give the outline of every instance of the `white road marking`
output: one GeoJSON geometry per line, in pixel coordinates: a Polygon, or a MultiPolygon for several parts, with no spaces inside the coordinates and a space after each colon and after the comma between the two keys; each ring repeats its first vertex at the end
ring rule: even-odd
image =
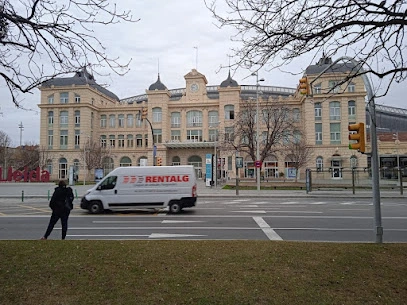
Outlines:
{"type": "Polygon", "coordinates": [[[232,211],[230,212],[243,213],[260,213],[264,214],[267,212],[263,210],[256,210],[258,211],[254,210],[249,210],[251,211],[232,211]]]}
{"type": "Polygon", "coordinates": [[[148,237],[151,238],[171,238],[184,237],[182,238],[189,237],[203,237],[208,235],[200,235],[182,234],[169,234],[153,233],[148,237]]]}
{"type": "Polygon", "coordinates": [[[195,223],[204,222],[202,221],[197,221],[181,220],[163,220],[162,222],[163,224],[178,223],[195,223]]]}
{"type": "Polygon", "coordinates": [[[262,217],[253,217],[253,219],[259,226],[265,234],[270,240],[283,240],[267,223],[262,217]]]}

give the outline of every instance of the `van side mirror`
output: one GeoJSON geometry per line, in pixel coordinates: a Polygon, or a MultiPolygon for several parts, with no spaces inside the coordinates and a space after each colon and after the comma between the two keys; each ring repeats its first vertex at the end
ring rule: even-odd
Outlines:
{"type": "Polygon", "coordinates": [[[102,186],[100,185],[95,189],[100,190],[102,190],[102,186]]]}

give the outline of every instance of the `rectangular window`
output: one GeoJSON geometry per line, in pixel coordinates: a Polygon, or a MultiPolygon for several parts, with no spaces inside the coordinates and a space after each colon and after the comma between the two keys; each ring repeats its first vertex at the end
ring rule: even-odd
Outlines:
{"type": "Polygon", "coordinates": [[[61,130],[60,133],[60,149],[67,149],[68,145],[68,130],[61,130]]]}
{"type": "Polygon", "coordinates": [[[106,116],[104,115],[102,115],[100,121],[100,127],[102,128],[106,128],[107,122],[106,116]]]}
{"type": "Polygon", "coordinates": [[[80,147],[80,130],[75,130],[75,137],[74,142],[75,140],[74,146],[75,144],[75,149],[79,149],[80,147]]]}
{"type": "Polygon", "coordinates": [[[125,142],[124,135],[119,135],[118,138],[118,147],[120,148],[124,148],[125,146],[125,142]]]}
{"type": "Polygon", "coordinates": [[[154,111],[153,109],[153,122],[157,122],[157,123],[162,121],[162,113],[160,109],[158,110],[160,111],[154,111]]]}
{"type": "Polygon", "coordinates": [[[120,115],[118,115],[118,127],[124,127],[125,122],[124,121],[124,115],[122,114],[120,115]]]}
{"type": "Polygon", "coordinates": [[[322,119],[322,108],[321,103],[315,103],[314,106],[315,120],[318,121],[322,119]]]}
{"type": "Polygon", "coordinates": [[[106,142],[106,136],[101,136],[100,143],[102,148],[106,148],[107,143],[106,142]]]}
{"type": "Polygon", "coordinates": [[[50,95],[52,96],[48,96],[48,104],[54,104],[54,95],[50,95]]]}
{"type": "Polygon", "coordinates": [[[52,149],[53,147],[53,130],[48,130],[48,149],[52,149]]]}
{"type": "Polygon", "coordinates": [[[115,136],[113,135],[109,135],[109,146],[112,148],[116,147],[115,146],[115,136]]]}
{"type": "Polygon", "coordinates": [[[74,117],[75,121],[75,127],[80,127],[80,113],[79,111],[75,111],[75,119],[74,117]]]}
{"type": "Polygon", "coordinates": [[[110,115],[109,118],[109,123],[110,121],[109,126],[114,128],[115,126],[115,115],[110,115]]]}
{"type": "Polygon", "coordinates": [[[349,83],[348,88],[348,92],[353,92],[351,93],[355,92],[355,84],[353,83],[349,83]]]}
{"type": "Polygon", "coordinates": [[[53,115],[53,111],[49,111],[48,114],[48,127],[52,128],[53,127],[54,119],[53,115]]]}
{"type": "Polygon", "coordinates": [[[142,141],[143,143],[142,136],[140,135],[136,135],[136,147],[140,147],[138,148],[142,147],[142,141]]]}
{"type": "Polygon", "coordinates": [[[81,97],[79,95],[75,94],[75,103],[80,103],[81,99],[81,97]]]}
{"type": "Polygon", "coordinates": [[[181,119],[179,115],[179,113],[173,113],[171,117],[171,127],[174,128],[179,128],[181,125],[181,119]]]}
{"type": "Polygon", "coordinates": [[[68,111],[61,111],[60,114],[60,127],[66,127],[64,128],[68,127],[68,111]]]}
{"type": "Polygon", "coordinates": [[[314,86],[313,90],[314,89],[313,93],[316,94],[321,94],[321,83],[315,85],[314,86]]]}
{"type": "Polygon", "coordinates": [[[320,123],[316,123],[315,126],[315,140],[316,140],[315,144],[318,145],[322,145],[322,124],[320,123]]]}
{"type": "Polygon", "coordinates": [[[60,103],[63,104],[67,104],[69,99],[69,93],[67,92],[61,92],[60,95],[60,103]]]}
{"type": "Polygon", "coordinates": [[[339,120],[341,119],[340,104],[339,102],[331,102],[329,103],[330,111],[330,120],[339,120]]]}
{"type": "Polygon", "coordinates": [[[340,123],[331,123],[330,126],[330,143],[333,144],[341,144],[341,136],[340,127],[340,123]]]}
{"type": "Polygon", "coordinates": [[[132,148],[134,145],[133,135],[127,135],[127,147],[132,148]]]}
{"type": "Polygon", "coordinates": [[[329,80],[329,92],[332,93],[339,93],[339,92],[341,88],[339,84],[340,83],[339,81],[335,81],[331,80],[330,82],[329,80]]]}
{"type": "Polygon", "coordinates": [[[181,131],[179,130],[171,130],[171,141],[174,142],[179,142],[181,139],[181,131]]]}
{"type": "Polygon", "coordinates": [[[133,114],[128,114],[127,117],[127,127],[131,128],[132,126],[133,128],[134,120],[133,114]]]}
{"type": "Polygon", "coordinates": [[[202,142],[202,130],[187,130],[187,141],[192,142],[202,142]]]}
{"type": "Polygon", "coordinates": [[[209,140],[210,142],[214,142],[218,140],[217,134],[218,136],[218,130],[214,129],[210,129],[209,132],[209,140]]]}
{"type": "Polygon", "coordinates": [[[160,129],[153,129],[154,139],[154,143],[162,143],[162,130],[160,129]]]}
{"type": "Polygon", "coordinates": [[[225,141],[234,141],[234,128],[232,127],[226,127],[225,130],[225,141]]]}

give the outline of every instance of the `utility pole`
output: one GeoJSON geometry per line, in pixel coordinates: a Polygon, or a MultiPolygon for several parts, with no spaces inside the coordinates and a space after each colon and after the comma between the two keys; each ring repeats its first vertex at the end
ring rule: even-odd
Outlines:
{"type": "Polygon", "coordinates": [[[21,121],[20,124],[18,126],[20,130],[20,149],[22,145],[22,132],[24,129],[24,127],[21,121]]]}

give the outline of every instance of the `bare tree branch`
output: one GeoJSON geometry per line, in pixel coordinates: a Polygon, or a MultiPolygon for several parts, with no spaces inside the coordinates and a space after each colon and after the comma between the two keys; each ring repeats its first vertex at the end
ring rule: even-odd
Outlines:
{"type": "Polygon", "coordinates": [[[121,75],[127,73],[130,61],[124,64],[119,62],[119,58],[108,55],[106,48],[94,32],[96,26],[100,25],[107,26],[122,22],[134,22],[130,11],[118,11],[116,5],[108,0],[25,0],[16,1],[8,0],[0,0],[0,76],[7,86],[12,96],[12,100],[16,107],[22,108],[18,98],[18,93],[28,93],[45,81],[65,74],[75,72],[86,66],[107,66],[114,72],[121,75]]]}
{"type": "Polygon", "coordinates": [[[271,69],[279,68],[288,64],[294,59],[310,52],[314,53],[323,52],[328,58],[334,55],[351,57],[360,62],[362,67],[353,77],[368,73],[381,79],[385,78],[389,80],[388,86],[380,96],[386,95],[392,83],[404,81],[407,76],[407,66],[404,59],[406,55],[407,42],[405,36],[405,28],[407,24],[407,4],[405,0],[384,1],[334,0],[301,0],[205,0],[206,6],[212,13],[219,27],[229,26],[235,28],[238,33],[230,39],[240,42],[241,46],[233,50],[236,60],[233,66],[258,70],[261,67],[265,66],[271,69]],[[219,2],[226,3],[229,9],[227,12],[221,11],[215,6],[219,2]]]}

